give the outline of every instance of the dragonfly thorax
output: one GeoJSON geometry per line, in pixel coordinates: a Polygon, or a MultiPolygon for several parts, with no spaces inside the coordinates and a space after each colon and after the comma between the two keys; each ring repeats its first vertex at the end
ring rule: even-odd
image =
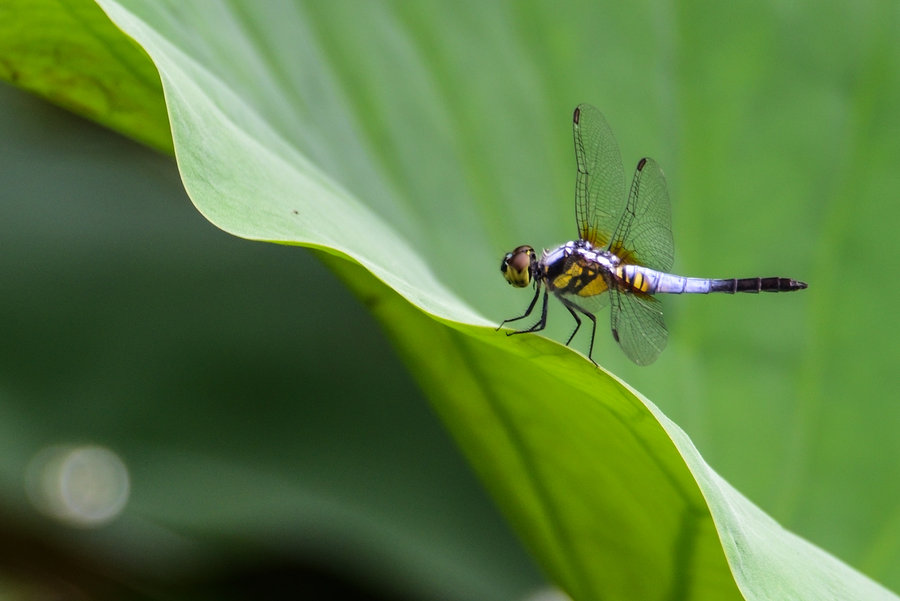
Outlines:
{"type": "Polygon", "coordinates": [[[617,256],[606,250],[598,250],[585,240],[574,240],[553,249],[545,249],[542,254],[539,271],[542,279],[551,282],[558,276],[568,271],[573,261],[581,260],[581,262],[596,265],[602,270],[612,273],[621,261],[617,256]]]}

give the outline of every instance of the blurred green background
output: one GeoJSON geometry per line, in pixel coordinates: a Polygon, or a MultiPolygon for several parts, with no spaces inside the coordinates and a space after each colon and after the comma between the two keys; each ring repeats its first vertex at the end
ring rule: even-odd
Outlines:
{"type": "MultiPolygon", "coordinates": [[[[505,285],[496,270],[502,253],[520,243],[549,247],[573,236],[570,114],[575,102],[590,101],[606,113],[622,149],[627,173],[642,154],[656,157],[667,173],[673,205],[677,270],[695,276],[789,275],[811,283],[802,295],[665,299],[671,345],[649,370],[630,366],[604,331],[594,356],[651,399],[688,432],[710,464],[778,521],[897,591],[900,586],[900,436],[900,406],[895,395],[900,323],[895,317],[897,257],[900,56],[896,2],[849,3],[578,4],[464,7],[442,21],[415,14],[399,19],[423,48],[453,112],[462,164],[435,174],[449,179],[463,172],[466,182],[435,182],[414,199],[431,206],[474,190],[499,204],[473,216],[440,206],[438,218],[476,227],[417,234],[432,237],[430,262],[467,301],[498,322],[523,310],[528,296],[505,285]],[[441,269],[451,259],[466,269],[441,269]]],[[[398,586],[468,598],[504,597],[533,589],[540,579],[497,521],[483,497],[399,367],[392,372],[372,361],[392,355],[358,305],[335,306],[342,289],[304,251],[236,241],[212,229],[187,203],[170,162],[87,127],[12,95],[4,118],[27,142],[5,145],[3,219],[4,341],[0,407],[6,414],[4,497],[25,538],[71,551],[91,543],[96,563],[125,539],[200,563],[214,581],[221,565],[259,565],[246,557],[325,557],[354,574],[383,573],[386,548],[419,563],[397,569],[398,586]],[[99,442],[117,450],[141,482],[158,482],[153,490],[135,489],[125,518],[98,533],[74,533],[43,523],[23,499],[22,469],[41,447],[65,441],[99,442]],[[135,188],[124,188],[125,158],[140,155],[135,188]],[[268,549],[271,531],[295,523],[277,550],[268,549]],[[221,558],[223,536],[250,552],[221,558]],[[95,155],[97,172],[116,180],[99,184],[84,163],[95,155]],[[20,149],[42,138],[35,160],[20,149]],[[320,533],[321,515],[335,515],[330,526],[320,533]],[[434,465],[454,465],[452,478],[434,465]],[[58,162],[68,176],[48,172],[58,162]],[[191,246],[208,238],[207,251],[191,246]]],[[[369,24],[384,16],[377,7],[355,21],[353,2],[308,8],[340,73],[356,96],[374,148],[389,148],[400,110],[389,114],[378,94],[392,88],[379,67],[402,83],[408,75],[379,59],[410,50],[369,24]]],[[[550,336],[564,340],[571,326],[566,313],[552,306],[550,336]]],[[[364,175],[352,171],[344,184],[360,195],[367,191],[364,175]]],[[[150,565],[135,549],[130,565],[139,573],[150,565]]]]}

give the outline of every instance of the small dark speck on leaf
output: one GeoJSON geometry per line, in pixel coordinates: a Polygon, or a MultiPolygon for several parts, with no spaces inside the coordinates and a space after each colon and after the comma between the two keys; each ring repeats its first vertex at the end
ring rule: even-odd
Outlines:
{"type": "Polygon", "coordinates": [[[376,295],[365,295],[360,298],[361,302],[370,310],[375,310],[381,303],[381,298],[376,295]]]}

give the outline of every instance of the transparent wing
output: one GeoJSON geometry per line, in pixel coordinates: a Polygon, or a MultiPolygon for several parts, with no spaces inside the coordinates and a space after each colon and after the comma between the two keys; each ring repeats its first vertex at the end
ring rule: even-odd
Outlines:
{"type": "Polygon", "coordinates": [[[666,345],[667,335],[660,302],[652,297],[620,290],[614,287],[610,289],[611,311],[611,327],[613,335],[626,355],[638,365],[647,365],[655,361],[666,345]]]}
{"type": "Polygon", "coordinates": [[[643,265],[659,271],[669,272],[674,262],[674,244],[671,229],[671,209],[664,174],[654,159],[642,158],[638,164],[622,217],[611,238],[610,250],[624,261],[643,265]]]}
{"type": "Polygon", "coordinates": [[[576,189],[576,219],[579,236],[597,247],[606,246],[612,238],[612,233],[624,207],[625,192],[624,175],[619,149],[608,124],[600,111],[591,105],[581,104],[575,110],[573,117],[573,131],[577,166],[576,189]]]}

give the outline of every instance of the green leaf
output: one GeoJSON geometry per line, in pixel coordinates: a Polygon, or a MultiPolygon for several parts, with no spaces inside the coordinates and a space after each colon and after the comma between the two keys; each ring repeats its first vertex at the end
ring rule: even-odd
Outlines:
{"type": "MultiPolygon", "coordinates": [[[[861,260],[869,243],[890,237],[842,230],[856,215],[849,172],[866,168],[865,197],[885,199],[895,138],[874,127],[897,99],[897,52],[892,43],[890,10],[879,4],[857,13],[845,36],[822,42],[815,27],[844,26],[847,15],[824,12],[810,28],[806,9],[752,13],[709,5],[670,14],[667,7],[465,5],[450,7],[356,3],[219,5],[104,1],[104,10],[148,51],[162,74],[184,183],[201,212],[226,231],[249,238],[310,245],[361,263],[331,262],[383,320],[470,460],[546,571],[576,599],[615,598],[766,598],[891,598],[891,594],[836,559],[784,530],[711,471],[682,431],[640,395],[556,343],[535,336],[508,338],[482,326],[512,301],[496,273],[500,252],[530,238],[548,247],[573,235],[569,200],[573,175],[567,130],[571,106],[587,100],[606,109],[627,157],[653,154],[667,170],[677,199],[676,238],[692,269],[766,269],[810,269],[800,258],[822,230],[853,239],[861,260]],[[842,75],[863,73],[862,82],[837,95],[827,90],[842,75]],[[792,115],[814,116],[786,138],[778,135],[792,115]],[[833,50],[858,38],[867,42],[846,55],[833,50]],[[726,202],[748,210],[730,212],[734,227],[718,211],[726,202]],[[787,91],[789,100],[772,104],[772,94],[787,91]],[[694,235],[679,227],[679,220],[695,223],[694,235]],[[820,183],[836,160],[841,169],[820,183]]],[[[847,321],[832,298],[846,286],[832,274],[838,250],[821,242],[807,300],[736,299],[727,307],[710,298],[676,305],[670,359],[646,385],[657,398],[680,394],[687,402],[670,406],[691,422],[694,402],[710,415],[732,404],[748,410],[722,421],[730,426],[698,431],[724,464],[757,469],[759,455],[778,467],[773,504],[787,517],[808,513],[794,475],[811,486],[817,461],[843,466],[855,443],[844,441],[843,456],[831,462],[809,450],[822,434],[830,382],[866,360],[834,361],[846,338],[829,324],[847,321]],[[765,435],[745,425],[755,411],[777,423],[765,435]],[[795,399],[788,421],[773,419],[782,399],[795,399]],[[704,362],[729,364],[719,371],[705,371],[704,362]],[[789,443],[769,443],[774,432],[789,443]]],[[[849,506],[880,550],[869,568],[886,579],[897,548],[896,530],[878,534],[879,517],[896,510],[896,479],[888,479],[877,514],[849,506]]],[[[823,541],[834,521],[826,511],[817,520],[796,522],[823,541]]],[[[877,423],[897,425],[889,408],[878,412],[877,423]]],[[[873,364],[886,368],[891,354],[880,347],[873,364]]],[[[883,424],[881,450],[897,449],[883,424]]],[[[843,554],[861,555],[858,544],[843,546],[843,554]]],[[[872,326],[867,314],[855,317],[856,324],[872,326]]],[[[875,492],[862,486],[859,501],[875,492]]]]}
{"type": "Polygon", "coordinates": [[[171,134],[165,124],[166,109],[158,74],[140,47],[109,24],[109,20],[95,3],[81,1],[37,0],[7,0],[0,4],[0,78],[46,98],[53,102],[105,125],[154,148],[167,152],[172,150],[171,134]]]}
{"type": "Polygon", "coordinates": [[[443,329],[376,282],[344,268],[343,272],[385,324],[408,323],[408,327],[390,330],[442,417],[545,569],[575,599],[630,598],[721,599],[730,597],[752,599],[892,599],[896,596],[825,552],[780,526],[708,467],[685,433],[645,398],[613,378],[601,378],[587,362],[572,362],[570,353],[540,338],[512,350],[488,333],[461,327],[443,329]],[[505,375],[528,373],[528,379],[496,377],[500,367],[505,375]],[[429,348],[441,349],[440,362],[429,355],[429,348]],[[722,562],[722,549],[732,572],[722,562]]]}

